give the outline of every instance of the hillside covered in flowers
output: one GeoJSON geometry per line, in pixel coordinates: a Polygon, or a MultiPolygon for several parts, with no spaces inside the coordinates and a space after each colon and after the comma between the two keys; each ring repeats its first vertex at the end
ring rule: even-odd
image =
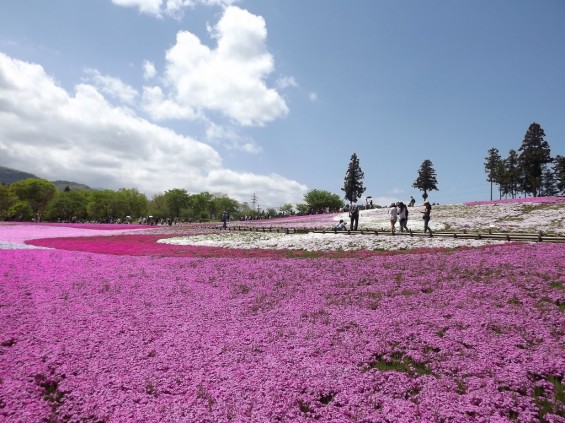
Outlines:
{"type": "MultiPolygon", "coordinates": [[[[0,421],[19,422],[427,422],[565,422],[565,249],[562,244],[461,240],[457,246],[439,238],[379,235],[253,233],[219,230],[220,224],[147,227],[128,225],[67,225],[8,223],[0,226],[0,421]],[[380,238],[380,245],[354,245],[380,238]],[[421,239],[430,245],[408,245],[421,239]]],[[[554,202],[435,206],[432,213],[433,230],[457,229],[563,233],[565,203],[554,202]]],[[[329,229],[343,214],[294,217],[279,221],[255,221],[246,224],[329,229]]],[[[360,224],[368,228],[388,227],[386,209],[372,209],[361,213],[360,224]]],[[[421,223],[416,217],[407,225],[417,232],[421,223]]]]}

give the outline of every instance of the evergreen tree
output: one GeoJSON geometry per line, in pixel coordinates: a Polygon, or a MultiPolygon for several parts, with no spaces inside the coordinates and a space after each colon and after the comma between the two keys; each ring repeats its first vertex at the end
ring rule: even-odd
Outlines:
{"type": "Polygon", "coordinates": [[[549,167],[545,167],[542,172],[542,177],[540,191],[540,195],[545,196],[552,196],[557,194],[556,182],[554,177],[554,173],[552,171],[549,167]]]}
{"type": "Polygon", "coordinates": [[[565,193],[565,156],[557,155],[555,159],[554,170],[554,178],[556,182],[556,188],[559,193],[565,193]]]}
{"type": "Polygon", "coordinates": [[[364,172],[362,170],[359,164],[359,160],[355,152],[351,157],[349,165],[344,180],[344,185],[341,189],[345,192],[344,198],[348,200],[351,203],[349,204],[357,202],[362,195],[366,189],[363,185],[364,172]]]}
{"type": "Polygon", "coordinates": [[[519,166],[519,159],[517,151],[512,148],[509,152],[508,156],[503,162],[503,170],[501,180],[502,178],[501,194],[506,196],[511,195],[512,198],[515,198],[520,184],[521,176],[521,169],[519,166]]]}
{"type": "Polygon", "coordinates": [[[424,160],[418,172],[418,176],[414,183],[413,182],[413,187],[423,191],[423,197],[425,201],[428,197],[428,191],[434,190],[438,191],[437,184],[436,173],[430,160],[424,160]]]}
{"type": "Polygon", "coordinates": [[[492,202],[493,196],[492,188],[494,183],[500,184],[500,180],[501,174],[500,175],[501,165],[502,160],[497,148],[492,148],[488,150],[488,155],[485,159],[485,171],[487,174],[487,181],[490,182],[490,199],[492,202]]]}
{"type": "Polygon", "coordinates": [[[542,173],[544,165],[551,162],[550,149],[549,144],[544,140],[545,134],[540,125],[534,122],[529,127],[526,133],[520,149],[519,161],[523,172],[522,188],[525,193],[531,193],[534,197],[538,196],[541,187],[542,179],[542,173]]]}

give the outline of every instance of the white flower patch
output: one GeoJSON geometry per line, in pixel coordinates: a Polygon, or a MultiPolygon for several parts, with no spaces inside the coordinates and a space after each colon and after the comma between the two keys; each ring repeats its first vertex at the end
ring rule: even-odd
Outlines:
{"type": "MultiPolygon", "coordinates": [[[[559,234],[565,234],[565,207],[563,203],[548,204],[523,202],[519,203],[493,204],[470,206],[466,205],[445,205],[433,206],[429,225],[432,231],[461,231],[465,230],[474,231],[533,232],[543,231],[559,234]]],[[[384,230],[390,231],[390,220],[387,208],[360,211],[359,229],[384,230]]],[[[414,207],[409,209],[408,228],[414,231],[423,231],[422,208],[414,207]]],[[[348,222],[349,218],[347,212],[333,217],[333,221],[337,223],[341,218],[348,222]]],[[[396,226],[399,229],[398,222],[396,226]]]]}
{"type": "Polygon", "coordinates": [[[440,248],[473,247],[490,244],[503,243],[505,241],[420,237],[416,237],[384,234],[376,235],[372,234],[359,235],[336,234],[328,233],[287,234],[267,233],[246,233],[227,233],[177,237],[162,239],[157,242],[168,244],[217,247],[225,248],[283,250],[324,251],[387,250],[385,251],[425,248],[440,248]]]}
{"type": "Polygon", "coordinates": [[[35,249],[49,249],[51,248],[31,245],[20,243],[10,242],[0,241],[0,250],[14,250],[35,249]]]}

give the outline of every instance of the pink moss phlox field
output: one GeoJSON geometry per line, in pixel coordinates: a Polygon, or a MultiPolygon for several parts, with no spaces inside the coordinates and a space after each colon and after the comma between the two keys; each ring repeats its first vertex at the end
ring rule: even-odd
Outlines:
{"type": "Polygon", "coordinates": [[[283,259],[226,257],[213,260],[187,257],[125,256],[60,250],[0,250],[0,420],[12,422],[377,422],[564,422],[563,381],[565,374],[565,250],[562,245],[538,243],[421,254],[384,255],[357,259],[283,259]]]}
{"type": "Polygon", "coordinates": [[[462,204],[466,205],[477,205],[500,204],[523,203],[565,203],[565,196],[563,197],[532,197],[513,199],[504,199],[488,201],[480,201],[466,202],[462,204]]]}
{"type": "MultiPolygon", "coordinates": [[[[68,237],[70,236],[77,237],[93,235],[100,235],[103,231],[105,235],[112,235],[124,233],[129,233],[133,225],[93,225],[83,224],[79,225],[51,224],[23,222],[12,223],[0,222],[0,241],[19,243],[23,243],[26,241],[37,238],[49,238],[68,237]]],[[[140,226],[137,230],[148,228],[140,226]]]]}

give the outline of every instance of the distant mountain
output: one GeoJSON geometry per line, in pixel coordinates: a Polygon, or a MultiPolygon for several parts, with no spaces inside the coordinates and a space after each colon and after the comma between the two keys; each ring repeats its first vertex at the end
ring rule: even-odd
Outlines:
{"type": "Polygon", "coordinates": [[[35,175],[6,167],[0,166],[0,184],[4,184],[7,185],[20,180],[30,178],[38,178],[35,175]]]}
{"type": "MultiPolygon", "coordinates": [[[[38,176],[25,172],[1,166],[0,167],[0,185],[4,184],[7,185],[20,180],[31,178],[39,178],[38,176]]],[[[68,187],[72,190],[93,190],[88,185],[82,184],[74,182],[57,180],[58,181],[51,181],[56,187],[58,189],[62,191],[68,187]]]]}
{"type": "Polygon", "coordinates": [[[69,189],[73,191],[78,190],[93,190],[88,185],[82,184],[74,182],[58,180],[56,181],[51,181],[56,187],[59,190],[63,191],[68,187],[70,188],[69,189]]]}

